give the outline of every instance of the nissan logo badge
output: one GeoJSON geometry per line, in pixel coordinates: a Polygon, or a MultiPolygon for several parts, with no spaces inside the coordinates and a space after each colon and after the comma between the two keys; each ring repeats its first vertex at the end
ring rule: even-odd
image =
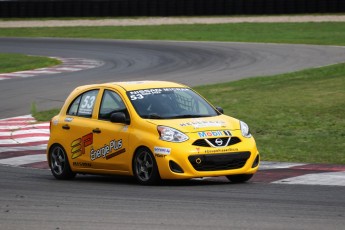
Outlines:
{"type": "Polygon", "coordinates": [[[223,143],[222,139],[217,138],[215,141],[215,143],[219,146],[221,146],[223,143]]]}

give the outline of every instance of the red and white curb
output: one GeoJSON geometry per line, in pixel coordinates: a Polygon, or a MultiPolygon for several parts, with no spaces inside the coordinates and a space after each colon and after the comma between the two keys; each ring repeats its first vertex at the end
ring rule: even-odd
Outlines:
{"type": "Polygon", "coordinates": [[[99,67],[103,65],[104,64],[102,61],[89,59],[77,58],[68,58],[54,57],[50,57],[59,60],[63,63],[61,64],[56,66],[31,70],[14,72],[10,73],[4,73],[0,74],[0,80],[5,80],[17,78],[22,78],[33,77],[42,75],[46,75],[62,73],[72,72],[84,70],[99,67]]]}
{"type": "MultiPolygon", "coordinates": [[[[45,165],[47,164],[42,162],[46,161],[45,151],[49,137],[49,122],[37,123],[35,119],[30,115],[23,116],[15,117],[0,120],[0,164],[6,165],[17,166],[45,165]]],[[[42,169],[42,166],[38,167],[42,169]]]]}
{"type": "Polygon", "coordinates": [[[319,164],[288,163],[266,162],[261,162],[259,174],[255,175],[257,182],[264,182],[278,184],[289,184],[312,185],[318,185],[341,186],[345,186],[345,165],[319,164]]]}
{"type": "MultiPolygon", "coordinates": [[[[7,165],[17,167],[26,167],[48,169],[48,166],[45,153],[49,136],[49,122],[37,123],[31,115],[27,115],[0,120],[0,165],[7,165]]],[[[293,184],[308,185],[318,185],[341,186],[345,186],[345,165],[315,164],[293,163],[271,162],[261,162],[259,172],[255,175],[251,181],[255,183],[293,184]]],[[[222,180],[222,178],[215,180],[222,180]]],[[[214,180],[210,178],[209,180],[214,180]]]]}

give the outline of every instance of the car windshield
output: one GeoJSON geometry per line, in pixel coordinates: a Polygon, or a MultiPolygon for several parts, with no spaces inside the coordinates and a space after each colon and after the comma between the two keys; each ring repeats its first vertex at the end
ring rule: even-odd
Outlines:
{"type": "Polygon", "coordinates": [[[195,92],[188,88],[152,88],[152,89],[129,91],[128,90],[127,95],[132,103],[137,112],[142,118],[157,119],[169,119],[188,118],[207,117],[220,115],[214,108],[195,92]]]}

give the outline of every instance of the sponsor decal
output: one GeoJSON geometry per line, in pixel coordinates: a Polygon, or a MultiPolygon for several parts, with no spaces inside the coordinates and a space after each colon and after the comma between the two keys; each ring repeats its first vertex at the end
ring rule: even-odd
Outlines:
{"type": "Polygon", "coordinates": [[[167,156],[163,154],[155,154],[155,157],[160,158],[165,158],[167,156]]]}
{"type": "Polygon", "coordinates": [[[117,151],[106,156],[106,160],[107,160],[114,157],[119,155],[125,152],[127,150],[124,148],[122,149],[121,149],[117,151]]]}
{"type": "Polygon", "coordinates": [[[204,152],[205,154],[220,153],[224,153],[237,151],[240,149],[236,148],[228,148],[224,149],[219,149],[205,150],[204,152]]]}
{"type": "Polygon", "coordinates": [[[92,164],[91,163],[83,162],[73,162],[73,166],[78,167],[92,167],[92,164]]]}
{"type": "Polygon", "coordinates": [[[160,147],[156,147],[155,145],[154,149],[154,153],[156,154],[169,155],[171,152],[171,148],[160,147]]]}
{"type": "Polygon", "coordinates": [[[180,126],[184,127],[187,126],[191,126],[195,128],[195,129],[199,128],[212,127],[221,127],[226,125],[227,124],[223,121],[208,121],[199,119],[195,119],[193,120],[185,123],[181,123],[180,126]]]}
{"type": "Polygon", "coordinates": [[[190,89],[186,88],[155,88],[151,89],[139,90],[131,91],[129,92],[130,98],[130,100],[138,100],[142,99],[146,96],[156,94],[161,94],[162,92],[179,91],[187,91],[190,89]]]}
{"type": "Polygon", "coordinates": [[[228,130],[222,132],[225,134],[223,135],[228,136],[232,136],[230,131],[228,130]]]}
{"type": "Polygon", "coordinates": [[[84,135],[84,136],[73,141],[71,144],[72,159],[74,159],[84,154],[85,154],[85,148],[93,143],[93,133],[91,133],[84,135]]]}
{"type": "Polygon", "coordinates": [[[64,121],[67,122],[72,122],[73,118],[71,117],[66,117],[64,121]]]}
{"type": "Polygon", "coordinates": [[[126,151],[124,150],[126,149],[112,153],[112,151],[117,150],[122,148],[122,139],[118,140],[114,140],[116,139],[109,141],[109,144],[106,144],[102,147],[95,150],[92,146],[90,153],[90,159],[93,161],[97,159],[103,157],[101,158],[109,159],[118,155],[126,151]]]}
{"type": "Polygon", "coordinates": [[[227,136],[231,136],[231,135],[230,131],[226,130],[227,131],[210,131],[198,132],[199,137],[204,138],[212,137],[227,136]]]}
{"type": "Polygon", "coordinates": [[[59,122],[57,118],[56,120],[53,120],[52,123],[54,125],[58,125],[59,122]]]}
{"type": "Polygon", "coordinates": [[[213,137],[222,136],[223,134],[223,132],[219,131],[207,131],[205,132],[198,132],[199,137],[203,137],[201,138],[208,137],[213,137]]]}

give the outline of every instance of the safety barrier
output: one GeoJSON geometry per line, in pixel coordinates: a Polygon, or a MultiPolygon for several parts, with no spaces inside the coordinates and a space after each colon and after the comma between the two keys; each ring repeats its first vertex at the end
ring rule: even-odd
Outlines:
{"type": "Polygon", "coordinates": [[[324,13],[340,13],[345,12],[345,0],[0,0],[0,18],[27,17],[111,17],[134,16],[188,16],[227,15],[254,15],[291,14],[324,13]]]}

